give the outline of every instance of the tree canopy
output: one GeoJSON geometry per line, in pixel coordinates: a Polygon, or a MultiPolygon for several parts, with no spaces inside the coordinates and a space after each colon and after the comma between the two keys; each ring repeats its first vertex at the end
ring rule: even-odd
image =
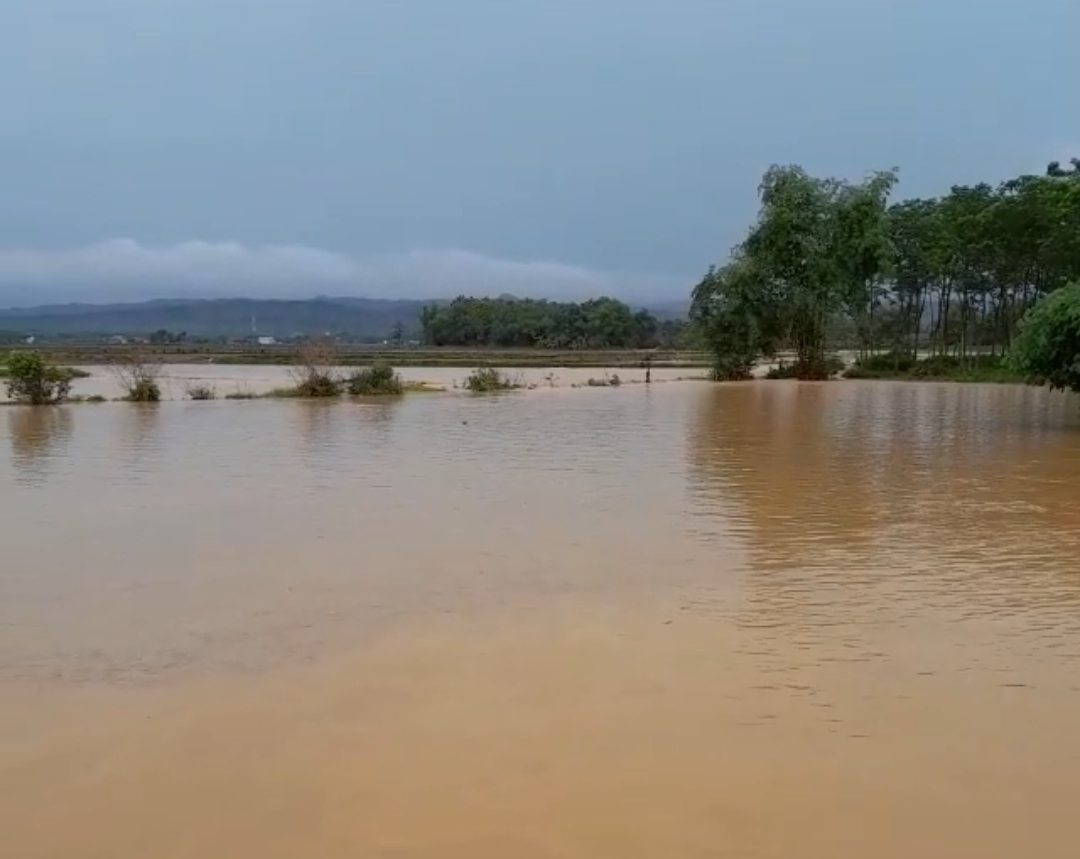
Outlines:
{"type": "Polygon", "coordinates": [[[1034,384],[1047,385],[1053,389],[1080,392],[1080,283],[1074,283],[1058,290],[1032,308],[1021,323],[1009,357],[1010,366],[1034,384]]]}
{"type": "Polygon", "coordinates": [[[8,396],[15,402],[33,405],[45,405],[61,403],[67,398],[70,390],[73,374],[68,370],[49,364],[39,352],[32,350],[13,351],[7,361],[7,378],[5,383],[8,396]]]}
{"type": "Polygon", "coordinates": [[[661,321],[647,311],[633,309],[619,300],[604,297],[579,303],[510,298],[477,298],[461,296],[447,304],[425,307],[420,318],[425,343],[435,346],[556,348],[566,349],[643,348],[675,345],[685,326],[680,320],[661,321]]]}
{"type": "Polygon", "coordinates": [[[798,376],[824,378],[827,350],[850,344],[865,354],[882,348],[913,357],[922,352],[965,357],[981,353],[1005,354],[1017,333],[1021,318],[1041,299],[1080,277],[1080,159],[1073,159],[1068,168],[1052,162],[1044,175],[1023,175],[999,184],[956,185],[943,197],[889,202],[897,177],[896,171],[878,172],[857,183],[813,177],[797,166],[771,167],[761,181],[759,217],[724,265],[711,267],[694,291],[691,316],[713,354],[719,377],[742,376],[758,357],[786,348],[796,352],[798,376]]]}

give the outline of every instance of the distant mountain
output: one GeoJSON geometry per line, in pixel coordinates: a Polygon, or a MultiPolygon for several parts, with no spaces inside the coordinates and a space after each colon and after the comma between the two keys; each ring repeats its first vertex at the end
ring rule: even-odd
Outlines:
{"type": "MultiPolygon", "coordinates": [[[[0,309],[0,331],[43,337],[56,336],[144,336],[161,329],[202,337],[240,337],[254,333],[280,338],[323,333],[347,334],[359,339],[380,339],[388,337],[399,321],[409,334],[420,331],[419,315],[423,307],[440,301],[354,298],[321,296],[305,300],[268,300],[239,298],[175,300],[161,299],[134,304],[72,304],[0,309]]],[[[646,308],[662,319],[685,317],[687,302],[671,302],[646,308]]]]}
{"type": "Polygon", "coordinates": [[[213,300],[158,300],[135,304],[74,304],[0,310],[0,329],[41,336],[74,335],[143,335],[161,329],[202,337],[243,336],[253,332],[281,338],[304,334],[347,333],[359,338],[386,338],[399,321],[410,331],[419,329],[419,312],[428,302],[413,300],[352,299],[317,298],[308,300],[219,299],[213,300]]]}

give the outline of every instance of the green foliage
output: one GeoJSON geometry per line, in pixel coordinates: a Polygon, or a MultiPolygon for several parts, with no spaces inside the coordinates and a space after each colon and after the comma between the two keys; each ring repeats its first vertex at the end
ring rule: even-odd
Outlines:
{"type": "Polygon", "coordinates": [[[399,395],[403,393],[405,388],[401,378],[390,365],[383,363],[377,363],[369,367],[361,369],[355,372],[347,379],[346,388],[350,395],[359,396],[388,395],[399,395]]]}
{"type": "Polygon", "coordinates": [[[886,379],[977,382],[1017,382],[1020,378],[1008,365],[1002,356],[986,354],[960,357],[955,355],[934,355],[919,359],[905,353],[892,352],[865,356],[845,371],[844,376],[849,379],[886,379]]]}
{"type": "MultiPolygon", "coordinates": [[[[714,356],[716,378],[746,378],[757,359],[787,348],[797,352],[796,371],[801,378],[823,378],[829,373],[825,355],[842,344],[857,347],[863,359],[884,348],[913,362],[920,352],[954,356],[959,365],[919,363],[918,371],[932,378],[995,375],[1005,379],[1011,372],[998,361],[992,368],[980,355],[1002,356],[1017,333],[1019,321],[1039,299],[1080,278],[1080,158],[1068,169],[1052,163],[1044,176],[1021,176],[997,185],[954,186],[945,197],[887,203],[897,175],[891,171],[876,173],[860,184],[811,177],[798,167],[772,167],[761,182],[761,209],[745,240],[733,250],[730,264],[710,270],[694,291],[691,316],[696,334],[714,356]]],[[[891,370],[855,367],[855,374],[904,373],[894,364],[891,370]]]]}
{"type": "Polygon", "coordinates": [[[1034,384],[1046,385],[1053,389],[1080,392],[1080,281],[1055,292],[1033,307],[1023,319],[1008,359],[1009,367],[1034,384]]]}
{"type": "Polygon", "coordinates": [[[712,266],[693,292],[691,308],[691,321],[699,338],[713,356],[712,376],[716,381],[737,381],[751,378],[754,365],[760,354],[770,354],[779,335],[776,300],[768,293],[768,285],[747,257],[737,257],[720,270],[712,266]]]}
{"type": "Polygon", "coordinates": [[[342,381],[328,374],[312,374],[301,380],[291,389],[281,389],[276,393],[280,396],[293,396],[303,398],[327,398],[340,396],[343,390],[343,385],[342,381]]]}
{"type": "Polygon", "coordinates": [[[508,390],[522,387],[521,383],[498,369],[489,367],[476,369],[466,378],[464,387],[470,391],[477,393],[484,393],[508,390]]]}
{"type": "Polygon", "coordinates": [[[581,303],[509,298],[469,298],[461,296],[446,305],[426,307],[420,316],[425,344],[436,346],[573,349],[642,348],[679,345],[686,326],[682,320],[660,321],[646,311],[634,311],[627,305],[612,298],[599,298],[581,303]]]}
{"type": "Polygon", "coordinates": [[[145,378],[137,381],[130,387],[124,399],[130,402],[149,403],[155,403],[161,400],[162,393],[159,385],[155,379],[145,378]]]}
{"type": "Polygon", "coordinates": [[[6,386],[8,397],[16,402],[34,405],[45,405],[63,402],[69,395],[72,377],[68,370],[49,364],[39,352],[31,350],[21,350],[12,353],[8,360],[6,386]]]}

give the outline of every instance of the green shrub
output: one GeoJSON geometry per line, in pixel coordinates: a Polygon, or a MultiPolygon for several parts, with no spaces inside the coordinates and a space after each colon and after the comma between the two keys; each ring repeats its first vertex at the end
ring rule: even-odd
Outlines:
{"type": "Polygon", "coordinates": [[[391,366],[385,363],[380,362],[356,371],[346,380],[346,389],[350,395],[359,396],[399,395],[404,392],[405,386],[400,377],[391,366]]]}
{"type": "Polygon", "coordinates": [[[984,382],[1001,382],[1016,381],[1016,376],[1000,355],[969,355],[962,358],[955,355],[933,355],[921,359],[889,353],[867,357],[858,361],[843,374],[849,379],[885,379],[984,382]]]}
{"type": "Polygon", "coordinates": [[[465,387],[470,391],[480,393],[507,390],[523,387],[518,379],[513,379],[496,368],[477,368],[465,379],[465,387]]]}
{"type": "Polygon", "coordinates": [[[145,378],[135,382],[130,386],[124,399],[129,402],[146,403],[155,403],[160,401],[162,397],[161,388],[155,379],[145,378]]]}
{"type": "Polygon", "coordinates": [[[1027,313],[1022,321],[1008,357],[1007,368],[1020,375],[1030,383],[1048,386],[1052,389],[1080,392],[1080,281],[1057,290],[1039,302],[1027,313]]]}
{"type": "Polygon", "coordinates": [[[296,386],[292,388],[277,389],[272,392],[277,397],[309,397],[313,398],[326,397],[340,397],[343,386],[340,379],[330,375],[312,374],[296,382],[296,386]]]}
{"type": "Polygon", "coordinates": [[[56,404],[64,401],[70,393],[72,374],[65,369],[49,364],[39,352],[31,350],[12,352],[8,360],[6,386],[8,397],[16,402],[34,405],[56,404]]]}

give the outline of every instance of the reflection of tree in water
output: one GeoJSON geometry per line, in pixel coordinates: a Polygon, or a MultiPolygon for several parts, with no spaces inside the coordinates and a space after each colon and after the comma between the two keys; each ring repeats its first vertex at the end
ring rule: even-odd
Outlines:
{"type": "Polygon", "coordinates": [[[123,459],[129,477],[144,476],[151,472],[163,446],[161,409],[162,403],[125,403],[117,406],[123,413],[121,417],[119,439],[121,446],[120,455],[123,459]]]}
{"type": "Polygon", "coordinates": [[[43,482],[49,474],[50,466],[58,454],[62,454],[73,433],[74,419],[69,407],[17,407],[8,409],[8,424],[12,447],[12,463],[17,473],[27,482],[36,483],[43,482]]]}
{"type": "Polygon", "coordinates": [[[360,426],[365,430],[377,430],[379,439],[384,439],[386,433],[390,428],[395,417],[402,404],[402,400],[399,396],[361,403],[354,406],[355,410],[353,414],[360,426]]]}
{"type": "Polygon", "coordinates": [[[286,404],[295,411],[298,440],[303,461],[317,472],[337,476],[342,468],[352,470],[363,465],[379,455],[390,437],[391,426],[402,403],[396,398],[391,400],[356,403],[336,400],[299,400],[286,404]]]}
{"type": "Polygon", "coordinates": [[[835,386],[776,383],[718,386],[702,399],[698,415],[693,419],[689,453],[695,491],[703,506],[730,510],[730,526],[748,541],[754,566],[782,567],[831,562],[831,555],[866,552],[878,517],[872,500],[858,481],[851,480],[852,451],[836,445],[829,424],[835,386]]]}
{"type": "Polygon", "coordinates": [[[300,399],[287,405],[295,407],[297,418],[299,438],[306,452],[316,452],[334,446],[335,422],[340,404],[335,401],[327,399],[300,399]]]}
{"type": "Polygon", "coordinates": [[[1067,596],[1071,604],[1080,594],[1080,577],[1072,561],[1080,542],[1080,423],[1074,400],[1019,387],[839,383],[801,386],[779,383],[718,387],[703,399],[691,432],[689,455],[698,500],[705,511],[723,512],[748,544],[751,566],[757,573],[786,571],[784,576],[754,576],[749,583],[759,599],[780,603],[806,599],[811,587],[837,601],[866,599],[884,611],[886,590],[921,587],[959,610],[965,596],[997,607],[1067,596]]]}

